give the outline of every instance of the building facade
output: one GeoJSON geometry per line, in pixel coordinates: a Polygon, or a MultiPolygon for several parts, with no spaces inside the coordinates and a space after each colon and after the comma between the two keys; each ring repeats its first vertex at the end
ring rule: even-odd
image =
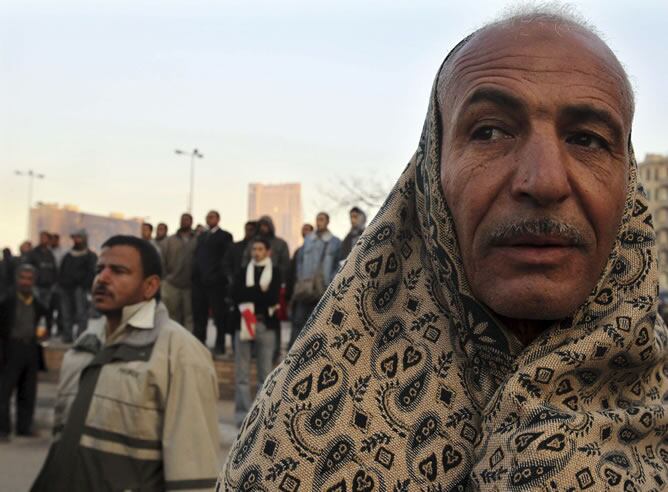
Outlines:
{"type": "Polygon", "coordinates": [[[139,236],[141,232],[142,219],[136,218],[124,218],[122,214],[114,213],[108,216],[104,216],[81,212],[76,206],[66,205],[61,207],[56,204],[38,203],[36,207],[31,208],[30,215],[30,238],[34,245],[38,242],[40,231],[46,231],[59,234],[61,238],[61,246],[66,249],[72,246],[70,236],[75,230],[86,229],[89,247],[98,253],[103,242],[111,236],[117,234],[123,234],[139,236]]]}
{"type": "Polygon", "coordinates": [[[668,290],[668,156],[656,154],[647,154],[644,161],[639,164],[639,177],[645,188],[648,196],[657,238],[657,252],[659,264],[659,282],[661,290],[668,290]]]}
{"type": "Polygon", "coordinates": [[[301,227],[303,223],[303,214],[301,198],[301,185],[297,183],[277,184],[268,184],[250,183],[248,191],[248,220],[255,220],[264,215],[270,215],[276,227],[276,235],[283,238],[288,244],[291,254],[302,243],[301,232],[301,227]]]}

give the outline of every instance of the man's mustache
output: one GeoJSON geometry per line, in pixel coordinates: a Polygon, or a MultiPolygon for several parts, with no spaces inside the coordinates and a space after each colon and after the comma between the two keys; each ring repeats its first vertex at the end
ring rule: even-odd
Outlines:
{"type": "Polygon", "coordinates": [[[488,243],[492,245],[503,245],[517,239],[532,237],[537,238],[546,237],[564,240],[570,245],[575,246],[585,246],[588,242],[586,236],[577,226],[549,217],[535,218],[514,220],[500,224],[492,231],[488,235],[488,243]]]}
{"type": "Polygon", "coordinates": [[[112,296],[112,294],[107,288],[104,284],[98,284],[94,286],[93,291],[92,290],[93,295],[105,295],[112,296]]]}

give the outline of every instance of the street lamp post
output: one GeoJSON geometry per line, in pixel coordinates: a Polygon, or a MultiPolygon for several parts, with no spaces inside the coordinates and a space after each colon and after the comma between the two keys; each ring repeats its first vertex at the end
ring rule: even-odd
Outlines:
{"type": "Polygon", "coordinates": [[[175,152],[178,155],[183,155],[190,156],[190,189],[188,203],[188,212],[192,215],[193,211],[194,191],[194,166],[195,158],[203,158],[204,156],[196,148],[191,152],[187,152],[182,150],[176,149],[175,152]]]}
{"type": "Polygon", "coordinates": [[[30,239],[30,213],[32,205],[33,187],[34,179],[44,179],[46,175],[34,172],[31,168],[30,170],[22,171],[16,170],[14,175],[21,176],[28,176],[28,211],[27,234],[26,238],[30,239]]]}

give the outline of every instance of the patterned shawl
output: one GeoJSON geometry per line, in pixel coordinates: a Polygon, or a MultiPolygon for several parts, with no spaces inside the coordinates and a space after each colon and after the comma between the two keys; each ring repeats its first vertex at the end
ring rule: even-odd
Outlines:
{"type": "Polygon", "coordinates": [[[668,413],[668,368],[664,368],[667,331],[657,312],[658,279],[652,222],[633,156],[630,161],[626,203],[616,242],[597,286],[571,318],[560,321],[525,347],[472,295],[466,281],[452,219],[440,185],[440,124],[435,83],[418,149],[386,201],[331,284],[286,360],[271,374],[243,425],[219,480],[219,490],[348,491],[544,490],[549,491],[609,490],[642,491],[663,489],[668,484],[668,413]]]}

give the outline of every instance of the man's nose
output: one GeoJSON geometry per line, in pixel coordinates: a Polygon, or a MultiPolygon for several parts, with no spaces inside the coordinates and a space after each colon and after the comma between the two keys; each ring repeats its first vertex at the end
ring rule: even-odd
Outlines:
{"type": "Polygon", "coordinates": [[[515,199],[523,201],[530,201],[539,206],[546,207],[563,202],[572,192],[568,167],[568,161],[569,157],[553,130],[546,129],[532,132],[525,144],[519,150],[517,156],[517,166],[513,178],[511,192],[515,199]]]}
{"type": "Polygon", "coordinates": [[[105,268],[100,269],[98,273],[97,274],[97,282],[106,283],[108,283],[110,275],[111,269],[107,267],[103,267],[105,268]]]}

